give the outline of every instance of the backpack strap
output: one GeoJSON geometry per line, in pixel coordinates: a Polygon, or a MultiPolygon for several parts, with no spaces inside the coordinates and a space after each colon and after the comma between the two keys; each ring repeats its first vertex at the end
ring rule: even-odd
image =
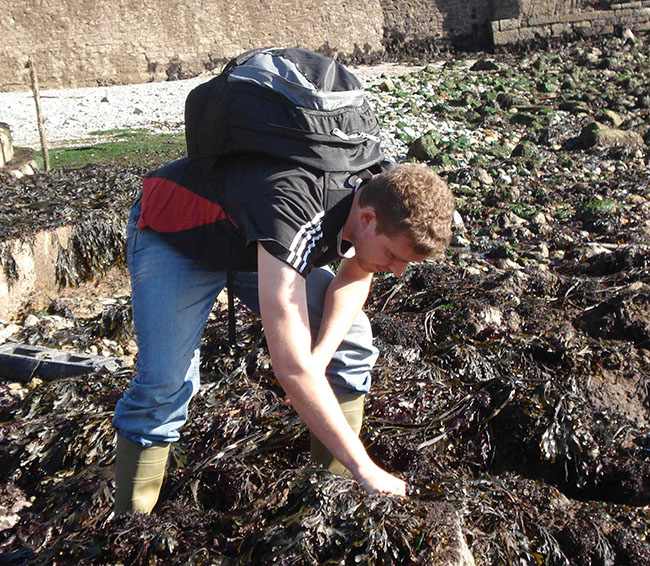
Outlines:
{"type": "Polygon", "coordinates": [[[228,229],[227,245],[228,249],[227,258],[226,281],[228,312],[228,329],[229,343],[231,347],[236,347],[236,324],[234,298],[234,291],[232,261],[232,225],[228,229]]]}
{"type": "Polygon", "coordinates": [[[229,343],[232,348],[236,345],[236,325],[234,301],[232,268],[228,266],[226,273],[227,300],[228,304],[228,327],[229,343]]]}

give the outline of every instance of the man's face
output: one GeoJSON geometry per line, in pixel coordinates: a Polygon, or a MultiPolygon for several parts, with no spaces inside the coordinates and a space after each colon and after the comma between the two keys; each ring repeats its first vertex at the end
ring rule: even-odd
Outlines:
{"type": "Polygon", "coordinates": [[[415,252],[412,247],[410,237],[403,233],[391,236],[376,233],[376,218],[373,211],[370,217],[362,218],[362,224],[363,228],[354,244],[356,259],[362,269],[368,272],[391,272],[398,277],[402,275],[408,263],[423,260],[426,256],[415,252]]]}

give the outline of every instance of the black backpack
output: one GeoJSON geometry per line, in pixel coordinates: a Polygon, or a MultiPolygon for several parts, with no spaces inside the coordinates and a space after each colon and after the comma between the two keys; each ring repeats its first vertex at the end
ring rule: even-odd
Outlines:
{"type": "Polygon", "coordinates": [[[219,158],[238,153],[267,155],[310,167],[323,172],[358,173],[385,160],[380,144],[378,123],[364,96],[362,85],[357,78],[340,63],[329,57],[303,49],[291,48],[264,48],[246,52],[231,60],[219,75],[193,89],[187,97],[185,109],[185,126],[188,157],[201,165],[210,166],[219,158]]]}
{"type": "MultiPolygon", "coordinates": [[[[326,210],[330,210],[354,189],[357,177],[366,179],[393,166],[384,156],[380,143],[378,123],[364,96],[362,85],[356,77],[341,64],[329,57],[303,49],[267,48],[248,51],[231,60],[219,75],[193,89],[187,97],[185,108],[185,127],[188,157],[201,166],[210,167],[219,159],[233,154],[266,155],[322,172],[326,210]]],[[[234,303],[232,293],[232,269],[227,269],[227,276],[230,343],[235,344],[234,303]]]]}

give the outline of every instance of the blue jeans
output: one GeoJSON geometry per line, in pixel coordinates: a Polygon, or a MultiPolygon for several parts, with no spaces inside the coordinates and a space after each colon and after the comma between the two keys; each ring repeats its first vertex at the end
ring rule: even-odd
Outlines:
{"type": "MultiPolygon", "coordinates": [[[[182,253],[170,245],[158,234],[148,229],[139,231],[136,226],[140,213],[139,200],[132,208],[127,231],[127,261],[131,277],[133,315],[139,350],[135,376],[116,407],[113,424],[121,435],[144,446],[176,441],[179,437],[179,430],[186,420],[189,402],[199,389],[200,341],[204,326],[217,296],[226,284],[226,272],[212,269],[182,253]]],[[[327,378],[335,393],[367,393],[370,387],[370,372],[377,358],[377,351],[372,344],[370,324],[364,313],[360,313],[327,368],[327,378]]],[[[328,269],[312,269],[306,281],[310,328],[313,337],[317,337],[327,287],[334,276],[328,269]]],[[[259,315],[257,273],[235,272],[233,276],[233,292],[246,306],[259,315]]]]}

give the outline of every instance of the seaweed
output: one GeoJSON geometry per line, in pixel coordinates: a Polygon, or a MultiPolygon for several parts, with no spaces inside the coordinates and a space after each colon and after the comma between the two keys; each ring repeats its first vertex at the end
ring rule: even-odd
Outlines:
{"type": "MultiPolygon", "coordinates": [[[[647,149],[585,148],[575,139],[594,109],[621,106],[629,115],[629,128],[640,128],[647,116],[632,89],[648,86],[647,43],[614,39],[566,45],[548,53],[497,55],[497,72],[468,71],[462,62],[428,68],[400,81],[399,95],[381,92],[388,113],[418,105],[424,118],[442,114],[454,127],[481,131],[479,138],[453,133],[445,143],[460,145],[453,164],[438,168],[458,197],[453,246],[443,261],[410,266],[404,277],[377,276],[366,306],[380,349],[361,438],[373,459],[408,482],[408,498],[367,496],[354,481],[332,476],[310,463],[308,432],[290,406],[273,374],[259,319],[238,308],[237,346],[228,344],[226,307],[217,303],[210,315],[202,341],[201,388],[190,407],[190,418],[174,448],[159,504],[151,516],[131,514],[112,519],[113,410],[134,369],[31,385],[16,392],[3,382],[0,415],[0,481],[6,494],[23,494],[15,524],[0,532],[0,561],[11,564],[199,564],[242,565],[412,564],[549,565],[625,564],[645,566],[650,562],[650,359],[648,340],[650,272],[650,179],[647,149]],[[457,92],[480,93],[481,102],[498,101],[475,122],[443,100],[471,106],[478,102],[457,92]],[[546,126],[509,124],[508,105],[516,112],[544,107],[546,126]],[[568,77],[557,94],[531,91],[550,71],[568,77]],[[614,54],[637,84],[604,72],[598,61],[614,54]],[[540,158],[512,157],[514,146],[533,140],[540,158]]],[[[2,226],[7,239],[69,222],[77,226],[69,247],[60,254],[60,280],[67,284],[101,276],[107,266],[121,262],[123,225],[142,170],[93,167],[38,175],[33,180],[3,180],[2,226]]],[[[13,339],[48,346],[135,355],[129,298],[120,296],[92,316],[81,316],[57,300],[46,312],[28,313],[13,339]]]]}

